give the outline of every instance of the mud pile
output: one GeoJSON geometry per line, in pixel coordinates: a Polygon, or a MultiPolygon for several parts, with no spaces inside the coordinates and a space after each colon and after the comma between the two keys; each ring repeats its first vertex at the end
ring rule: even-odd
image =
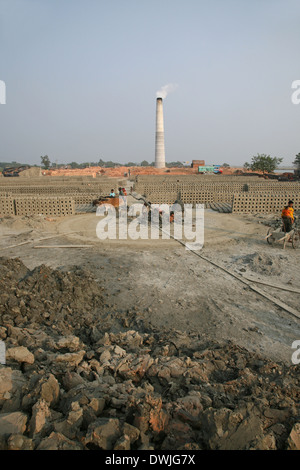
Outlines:
{"type": "Polygon", "coordinates": [[[53,270],[43,265],[31,271],[19,260],[0,258],[0,339],[6,344],[6,365],[0,365],[0,449],[68,449],[163,450],[240,449],[299,449],[300,424],[299,407],[299,368],[272,362],[230,343],[221,344],[206,337],[173,330],[155,330],[147,319],[134,308],[126,312],[117,312],[105,303],[105,293],[90,273],[76,267],[69,271],[53,270]]]}
{"type": "Polygon", "coordinates": [[[247,269],[254,273],[266,275],[270,276],[277,276],[281,274],[282,270],[281,264],[289,259],[285,256],[281,255],[277,256],[273,256],[268,254],[262,253],[254,253],[236,257],[235,260],[237,266],[247,269]]]}

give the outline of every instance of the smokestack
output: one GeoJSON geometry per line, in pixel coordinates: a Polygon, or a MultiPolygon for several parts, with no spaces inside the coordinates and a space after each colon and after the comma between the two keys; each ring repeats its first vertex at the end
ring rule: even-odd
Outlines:
{"type": "Polygon", "coordinates": [[[165,168],[165,154],[164,131],[163,108],[163,101],[161,97],[158,96],[156,106],[156,131],[155,154],[155,168],[165,168]]]}

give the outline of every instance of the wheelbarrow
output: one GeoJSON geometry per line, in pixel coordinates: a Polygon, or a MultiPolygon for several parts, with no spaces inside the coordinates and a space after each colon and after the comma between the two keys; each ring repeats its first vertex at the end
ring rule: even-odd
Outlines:
{"type": "Polygon", "coordinates": [[[93,201],[93,206],[99,207],[100,206],[105,206],[106,209],[108,209],[113,206],[116,210],[117,209],[121,206],[125,205],[124,199],[118,196],[114,197],[107,197],[103,196],[93,201]]]}
{"type": "Polygon", "coordinates": [[[287,243],[291,243],[292,246],[295,250],[300,244],[300,231],[298,227],[294,226],[291,231],[288,232],[284,231],[284,227],[282,225],[280,226],[275,229],[271,227],[268,231],[267,235],[265,238],[269,244],[273,246],[276,242],[277,243],[283,242],[283,248],[284,250],[287,244],[287,243]]]}

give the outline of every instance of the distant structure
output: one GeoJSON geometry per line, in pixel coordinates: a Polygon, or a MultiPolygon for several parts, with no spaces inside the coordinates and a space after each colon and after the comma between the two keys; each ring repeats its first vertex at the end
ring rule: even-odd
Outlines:
{"type": "Polygon", "coordinates": [[[163,106],[163,99],[158,96],[156,103],[156,130],[155,153],[155,168],[165,168],[165,150],[164,133],[164,129],[163,106]]]}
{"type": "Polygon", "coordinates": [[[198,167],[199,166],[203,166],[205,165],[205,161],[203,160],[192,160],[192,162],[191,167],[194,168],[198,167]]]}

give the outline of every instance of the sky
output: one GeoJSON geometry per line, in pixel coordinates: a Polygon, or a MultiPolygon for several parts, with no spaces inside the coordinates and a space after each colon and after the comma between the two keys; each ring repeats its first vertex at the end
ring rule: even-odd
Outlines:
{"type": "Polygon", "coordinates": [[[173,89],[163,101],[166,157],[166,162],[200,159],[209,164],[228,164],[239,167],[259,153],[283,158],[283,164],[290,165],[300,151],[299,127],[300,123],[300,104],[292,103],[292,83],[300,78],[300,1],[294,0],[148,0],[0,0],[0,80],[5,83],[6,95],[5,104],[0,104],[0,161],[40,164],[42,155],[48,155],[51,162],[96,162],[100,160],[120,162],[153,162],[155,157],[156,92],[166,85],[173,84],[173,89]]]}

